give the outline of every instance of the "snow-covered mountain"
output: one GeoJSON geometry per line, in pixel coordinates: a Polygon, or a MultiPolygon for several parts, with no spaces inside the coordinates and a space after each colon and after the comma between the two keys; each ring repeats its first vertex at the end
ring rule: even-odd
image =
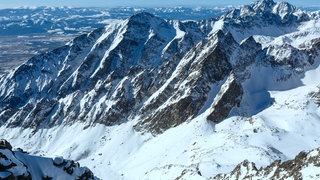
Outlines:
{"type": "Polygon", "coordinates": [[[320,25],[318,12],[305,12],[288,3],[276,3],[271,0],[262,0],[229,12],[217,18],[199,21],[166,20],[146,12],[136,14],[125,20],[93,31],[86,35],[79,36],[66,45],[47,53],[36,56],[0,78],[0,135],[34,154],[58,155],[84,163],[99,177],[117,179],[157,179],[157,177],[168,179],[183,177],[190,172],[197,172],[197,176],[208,178],[230,171],[239,163],[246,159],[255,162],[257,166],[265,166],[278,159],[285,160],[291,159],[300,151],[319,147],[320,127],[319,94],[318,81],[315,77],[320,76],[320,25]]]}
{"type": "Polygon", "coordinates": [[[43,7],[20,7],[8,9],[0,9],[0,36],[17,35],[25,35],[45,33],[52,34],[77,34],[86,33],[96,28],[100,28],[105,26],[116,20],[123,20],[135,14],[143,12],[148,12],[150,13],[166,19],[189,20],[202,20],[218,16],[228,11],[232,7],[222,8],[217,7],[207,8],[186,8],[182,7],[164,8],[135,8],[131,7],[109,8],[82,8],[60,7],[43,7]]]}
{"type": "Polygon", "coordinates": [[[8,9],[0,9],[0,75],[16,67],[34,56],[48,51],[52,51],[54,48],[62,46],[74,38],[84,33],[88,33],[97,28],[102,28],[112,23],[126,19],[135,14],[143,12],[148,12],[162,18],[168,19],[185,20],[201,20],[216,17],[226,12],[231,7],[223,8],[216,7],[202,8],[186,8],[182,7],[166,8],[134,8],[130,7],[108,8],[82,8],[60,7],[19,7],[8,9]]]}
{"type": "Polygon", "coordinates": [[[1,120],[8,123],[12,127],[20,126],[40,128],[63,124],[71,124],[76,121],[81,121],[89,125],[97,123],[109,125],[117,124],[126,121],[131,115],[132,119],[142,109],[147,97],[153,94],[152,89],[157,89],[168,80],[169,73],[173,72],[174,68],[182,56],[197,42],[205,38],[207,29],[205,22],[191,22],[167,21],[147,13],[139,13],[120,23],[111,25],[104,29],[98,29],[87,35],[83,35],[75,39],[67,45],[46,54],[34,57],[1,79],[1,102],[1,120]],[[20,76],[24,82],[19,81],[20,76]],[[10,85],[13,89],[9,90],[10,85]]]}

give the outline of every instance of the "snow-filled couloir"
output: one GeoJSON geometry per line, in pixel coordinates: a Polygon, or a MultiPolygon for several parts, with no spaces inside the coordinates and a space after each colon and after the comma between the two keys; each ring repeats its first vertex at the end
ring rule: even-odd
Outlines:
{"type": "Polygon", "coordinates": [[[234,10],[217,18],[204,21],[187,21],[165,20],[148,13],[139,13],[122,22],[113,24],[78,37],[66,45],[48,53],[36,56],[9,73],[2,76],[0,80],[0,131],[2,136],[32,153],[54,156],[58,155],[84,163],[99,177],[117,179],[156,179],[161,176],[166,179],[183,178],[187,175],[206,178],[230,171],[239,163],[246,159],[255,162],[257,166],[266,166],[278,159],[285,160],[291,159],[300,151],[319,147],[320,127],[318,75],[320,75],[320,40],[318,12],[305,12],[290,4],[282,2],[276,3],[271,0],[262,0],[234,10]]]}

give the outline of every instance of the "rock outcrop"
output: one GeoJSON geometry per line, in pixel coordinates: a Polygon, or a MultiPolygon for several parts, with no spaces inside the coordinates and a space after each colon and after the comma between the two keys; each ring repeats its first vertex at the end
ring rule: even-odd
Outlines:
{"type": "Polygon", "coordinates": [[[307,152],[300,152],[293,160],[285,161],[287,162],[282,162],[278,160],[274,162],[270,165],[266,167],[262,168],[257,168],[254,162],[245,161],[239,164],[233,171],[228,174],[219,174],[212,179],[273,179],[316,179],[320,178],[320,148],[318,148],[307,152]]]}
{"type": "Polygon", "coordinates": [[[0,179],[10,180],[13,179],[31,180],[32,179],[79,179],[94,180],[99,178],[94,176],[92,172],[86,167],[80,167],[79,163],[77,163],[71,160],[66,160],[62,158],[55,158],[54,160],[49,158],[32,156],[27,154],[20,150],[18,151],[13,151],[12,147],[8,141],[2,139],[0,142],[0,179]]]}

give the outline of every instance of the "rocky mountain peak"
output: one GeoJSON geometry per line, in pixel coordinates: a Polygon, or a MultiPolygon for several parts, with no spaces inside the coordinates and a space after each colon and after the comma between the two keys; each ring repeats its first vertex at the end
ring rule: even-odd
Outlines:
{"type": "Polygon", "coordinates": [[[254,2],[250,5],[256,12],[271,11],[276,3],[272,0],[262,0],[254,2]]]}
{"type": "MultiPolygon", "coordinates": [[[[104,179],[143,179],[143,177],[157,177],[153,173],[161,174],[166,179],[175,179],[184,168],[190,165],[196,175],[209,178],[230,168],[246,158],[264,165],[277,159],[288,160],[292,153],[311,147],[318,146],[319,133],[314,135],[319,128],[319,92],[314,90],[317,83],[314,77],[319,76],[320,33],[318,19],[298,21],[302,15],[288,4],[275,3],[271,1],[260,1],[233,11],[219,18],[201,22],[189,21],[165,20],[147,13],[140,13],[120,22],[78,37],[68,44],[53,51],[32,58],[13,71],[0,77],[0,120],[3,136],[23,145],[38,154],[47,153],[61,153],[65,156],[91,164],[97,172],[102,174],[104,179]],[[306,97],[308,91],[313,93],[306,97]]],[[[245,160],[229,175],[221,175],[222,178],[233,177],[229,179],[259,174],[256,165],[245,160]]],[[[59,158],[47,160],[48,164],[57,165],[60,170],[69,172],[78,167],[77,163],[59,158]]],[[[289,175],[300,169],[289,170],[302,162],[297,160],[293,163],[284,164],[279,171],[290,170],[289,175]]],[[[281,163],[277,161],[261,174],[280,167],[281,163]]],[[[305,161],[313,161],[302,153],[299,158],[305,161]]],[[[0,141],[0,146],[10,150],[9,146],[0,141]]]]}
{"type": "Polygon", "coordinates": [[[148,23],[151,19],[155,18],[160,19],[162,18],[159,18],[152,14],[147,12],[140,12],[142,13],[138,13],[133,15],[128,19],[129,21],[139,23],[137,22],[144,23],[148,23]]]}
{"type": "MultiPolygon", "coordinates": [[[[163,32],[168,31],[167,33],[169,34],[172,33],[172,29],[170,32],[170,24],[164,19],[156,16],[150,13],[146,12],[143,12],[133,15],[127,19],[128,23],[127,24],[128,27],[126,28],[129,30],[136,28],[138,28],[140,31],[144,29],[144,27],[149,29],[149,30],[155,32],[153,33],[158,33],[158,35],[164,35],[163,32]]],[[[135,34],[138,38],[140,34],[144,34],[143,30],[141,33],[135,34]]]]}
{"type": "Polygon", "coordinates": [[[170,22],[148,13],[139,13],[120,23],[108,26],[104,29],[99,29],[88,34],[80,36],[65,46],[48,53],[36,56],[23,64],[10,74],[5,74],[1,80],[0,100],[0,109],[6,111],[0,115],[2,121],[14,126],[22,123],[26,127],[38,127],[42,124],[48,126],[64,121],[70,123],[80,120],[89,123],[101,123],[109,125],[127,120],[130,115],[132,116],[138,112],[146,98],[151,95],[151,92],[163,85],[170,74],[183,55],[196,43],[207,36],[202,31],[200,24],[175,21],[170,22]],[[16,114],[20,109],[26,113],[16,114]],[[4,87],[13,87],[8,90],[4,87]],[[111,103],[105,103],[109,99],[111,103]],[[69,98],[73,100],[67,102],[69,98]]]}
{"type": "Polygon", "coordinates": [[[303,11],[291,4],[284,2],[280,2],[276,3],[272,1],[266,0],[268,1],[258,1],[253,3],[233,10],[226,14],[221,16],[219,21],[223,21],[219,27],[225,31],[223,32],[231,32],[235,40],[239,43],[250,36],[258,35],[262,35],[275,37],[280,36],[287,33],[292,32],[298,31],[297,27],[298,23],[307,22],[313,17],[308,12],[303,11]],[[267,28],[264,27],[272,28],[272,30],[267,28]]]}
{"type": "Polygon", "coordinates": [[[284,13],[293,13],[298,9],[297,7],[293,5],[288,3],[289,2],[280,2],[276,4],[273,8],[273,13],[283,14],[284,13]]]}
{"type": "MultiPolygon", "coordinates": [[[[172,21],[165,20],[148,13],[143,12],[134,15],[121,23],[111,25],[103,29],[98,29],[86,35],[80,36],[67,45],[45,54],[34,57],[11,73],[3,76],[0,80],[1,84],[0,94],[1,104],[0,109],[4,112],[0,114],[2,123],[7,123],[11,126],[23,125],[25,127],[53,126],[64,122],[71,123],[79,121],[89,124],[99,123],[109,125],[125,122],[139,115],[141,122],[137,123],[136,129],[151,129],[156,134],[178,125],[206,110],[211,111],[210,120],[218,122],[227,117],[234,106],[239,106],[243,92],[241,84],[248,74],[247,67],[254,63],[257,56],[261,51],[261,45],[255,41],[252,36],[248,36],[239,42],[239,36],[234,29],[251,28],[245,24],[250,22],[252,27],[256,21],[251,22],[244,19],[239,20],[231,18],[223,19],[226,28],[217,30],[209,35],[202,32],[201,23],[172,21]],[[221,89],[213,94],[210,89],[221,89]],[[215,100],[208,97],[220,95],[215,100]]],[[[269,7],[274,6],[273,1],[261,1],[248,7],[250,11],[255,12],[255,7],[269,7]]],[[[249,17],[257,17],[257,25],[264,16],[253,15],[249,17]]]]}
{"type": "Polygon", "coordinates": [[[276,17],[281,17],[278,19],[282,20],[282,23],[287,23],[287,21],[298,20],[296,19],[301,19],[301,16],[305,16],[307,15],[295,6],[286,2],[279,2],[277,3],[272,0],[262,0],[260,1],[256,1],[249,5],[246,5],[238,9],[235,9],[230,12],[226,17],[235,19],[252,18],[256,16],[261,18],[265,21],[271,21],[272,18],[274,22],[279,21],[276,17]],[[293,16],[295,17],[297,18],[293,18],[293,16]]]}

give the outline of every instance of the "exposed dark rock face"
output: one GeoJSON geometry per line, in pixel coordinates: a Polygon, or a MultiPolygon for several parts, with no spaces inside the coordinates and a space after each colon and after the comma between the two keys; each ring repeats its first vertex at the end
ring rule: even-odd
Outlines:
{"type": "Polygon", "coordinates": [[[11,145],[7,140],[3,139],[1,139],[0,142],[0,149],[9,149],[11,151],[12,150],[12,146],[11,145]]]}
{"type": "MultiPolygon", "coordinates": [[[[319,54],[319,41],[313,40],[310,47],[299,48],[286,44],[278,46],[270,45],[264,49],[253,37],[255,30],[264,31],[263,27],[278,26],[277,35],[295,31],[300,22],[306,21],[313,17],[286,3],[276,3],[271,0],[262,0],[232,11],[218,18],[205,21],[183,21],[165,20],[148,13],[139,13],[118,24],[113,24],[105,28],[98,29],[86,35],[81,35],[66,45],[47,53],[36,56],[23,64],[15,70],[0,77],[0,124],[6,126],[38,129],[79,122],[84,123],[87,127],[98,123],[110,126],[132,120],[139,119],[134,128],[140,131],[148,131],[157,134],[187,121],[205,112],[209,114],[207,119],[215,122],[219,122],[228,117],[233,109],[243,104],[243,97],[250,92],[242,86],[252,77],[252,71],[261,67],[270,67],[275,69],[277,81],[284,81],[293,77],[302,75],[305,70],[312,68],[319,54]],[[220,28],[214,28],[215,21],[222,21],[216,24],[222,24],[220,28]]],[[[261,78],[266,81],[271,77],[261,78]]],[[[263,32],[265,36],[269,32],[263,32]]]]}
{"type": "Polygon", "coordinates": [[[271,0],[263,0],[254,2],[249,5],[245,5],[244,7],[235,9],[220,17],[226,22],[224,26],[224,30],[232,33],[236,38],[239,43],[245,36],[251,35],[255,35],[264,31],[263,33],[270,36],[279,35],[285,31],[289,31],[293,29],[297,28],[297,23],[308,21],[310,18],[308,14],[299,9],[295,6],[285,2],[277,3],[271,0]],[[272,26],[274,30],[264,29],[260,29],[258,33],[255,30],[256,27],[270,27],[272,26]]]}
{"type": "Polygon", "coordinates": [[[320,148],[318,148],[308,152],[302,152],[297,155],[295,159],[284,162],[277,160],[267,167],[258,169],[255,164],[256,163],[248,162],[247,160],[239,164],[233,171],[228,174],[219,174],[212,179],[316,179],[320,178],[320,148]]]}
{"type": "Polygon", "coordinates": [[[225,84],[217,95],[217,100],[212,104],[211,108],[213,109],[211,113],[207,118],[207,120],[210,120],[215,122],[219,122],[225,119],[229,114],[232,109],[233,108],[239,106],[241,101],[243,91],[241,85],[237,83],[235,79],[231,79],[226,83],[228,84],[225,84]]]}
{"type": "Polygon", "coordinates": [[[1,173],[0,179],[12,180],[13,179],[32,180],[31,175],[27,167],[23,162],[16,158],[15,154],[12,150],[12,147],[9,142],[3,139],[1,139],[0,144],[0,175],[1,173]]]}
{"type": "MultiPolygon", "coordinates": [[[[216,117],[213,115],[207,119],[217,122],[228,116],[232,108],[240,103],[242,94],[241,85],[236,82],[235,76],[231,73],[233,69],[232,58],[232,50],[240,51],[244,50],[233,38],[231,34],[225,34],[219,30],[214,36],[210,37],[209,41],[203,41],[190,51],[186,55],[178,66],[175,72],[176,74],[169,83],[167,83],[163,89],[159,90],[157,96],[151,97],[152,100],[142,107],[140,116],[143,120],[134,127],[138,130],[146,128],[151,130],[155,134],[160,133],[167,129],[178,125],[194,117],[199,114],[201,109],[206,109],[205,104],[209,101],[213,101],[208,99],[210,93],[218,93],[213,96],[221,96],[220,103],[216,103],[213,114],[220,115],[216,117]],[[212,92],[213,88],[219,87],[221,83],[224,84],[225,89],[219,92],[212,92]],[[202,54],[204,48],[208,50],[202,54]],[[232,80],[227,78],[232,75],[232,80]],[[229,96],[233,92],[233,97],[229,96]],[[223,45],[228,45],[227,48],[223,45]]],[[[261,50],[257,47],[256,51],[261,50]]],[[[239,67],[235,65],[234,67],[239,67]]]]}
{"type": "Polygon", "coordinates": [[[112,25],[105,29],[99,29],[87,35],[80,36],[65,46],[43,55],[34,57],[11,73],[4,76],[0,79],[2,86],[0,96],[1,101],[0,106],[0,121],[11,127],[23,126],[35,129],[45,127],[51,127],[62,123],[71,124],[77,121],[81,121],[88,124],[101,123],[107,125],[117,124],[126,121],[139,112],[142,105],[155,91],[163,85],[172,73],[184,54],[196,43],[207,36],[201,28],[205,22],[191,22],[167,21],[147,13],[139,13],[120,24],[112,25]],[[176,36],[178,30],[185,34],[180,37],[176,36]]]}
{"type": "Polygon", "coordinates": [[[320,106],[320,87],[319,85],[317,91],[313,92],[309,94],[310,98],[319,106],[320,106]]]}

